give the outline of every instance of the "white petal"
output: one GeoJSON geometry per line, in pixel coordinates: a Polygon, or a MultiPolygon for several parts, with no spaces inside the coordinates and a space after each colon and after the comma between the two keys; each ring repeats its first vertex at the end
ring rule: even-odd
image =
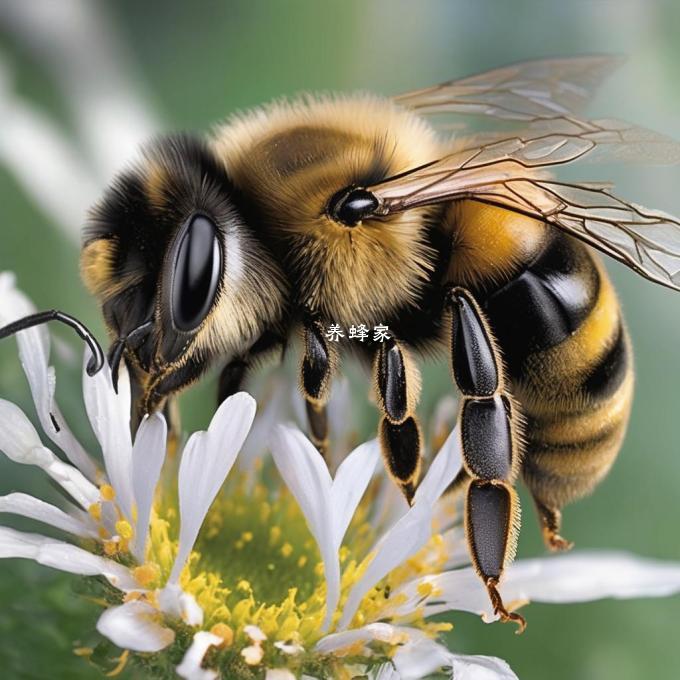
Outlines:
{"type": "Polygon", "coordinates": [[[394,665],[404,680],[418,680],[426,677],[442,669],[451,668],[451,654],[445,647],[425,638],[420,638],[406,644],[397,651],[393,658],[394,665]]]}
{"type": "Polygon", "coordinates": [[[58,459],[50,450],[42,446],[38,433],[20,408],[9,401],[0,399],[0,448],[12,460],[17,463],[39,466],[58,483],[85,509],[99,500],[99,490],[83,476],[80,471],[58,459]]]}
{"type": "Polygon", "coordinates": [[[459,428],[455,427],[432,462],[423,480],[419,485],[415,495],[415,502],[428,500],[432,505],[439,498],[458,473],[462,466],[462,458],[459,433],[459,428]]]}
{"type": "Polygon", "coordinates": [[[399,644],[408,640],[410,636],[414,634],[421,635],[420,631],[405,627],[400,627],[385,623],[372,623],[359,628],[349,630],[331,634],[324,637],[316,644],[315,650],[322,654],[328,654],[359,642],[365,642],[378,641],[390,644],[399,644]]]}
{"type": "Polygon", "coordinates": [[[410,507],[403,494],[396,485],[389,477],[383,466],[379,466],[377,474],[380,480],[375,499],[372,501],[370,511],[370,524],[379,531],[394,525],[397,521],[407,513],[410,507]]]}
{"type": "Polygon", "coordinates": [[[0,527],[0,558],[22,558],[31,559],[46,566],[71,573],[90,576],[99,575],[104,576],[112,585],[121,590],[138,590],[138,584],[126,567],[111,560],[90,553],[76,546],[43,536],[19,532],[6,527],[0,527]]]}
{"type": "Polygon", "coordinates": [[[371,680],[402,680],[402,676],[399,674],[391,663],[386,663],[370,673],[367,677],[371,680]]]}
{"type": "Polygon", "coordinates": [[[463,655],[451,654],[451,660],[453,673],[452,677],[456,680],[518,680],[516,675],[505,661],[501,658],[479,655],[463,655]]]}
{"type": "Polygon", "coordinates": [[[138,652],[158,652],[174,642],[175,634],[173,630],[158,623],[159,612],[147,603],[139,601],[131,601],[121,605],[107,609],[100,617],[96,626],[97,630],[120,648],[138,652]]]}
{"type": "Polygon", "coordinates": [[[329,509],[332,480],[327,466],[318,451],[299,429],[290,425],[279,425],[274,428],[270,441],[270,447],[277,467],[286,484],[293,494],[305,517],[312,533],[321,547],[322,540],[328,544],[327,553],[333,553],[333,543],[327,515],[329,509]]]}
{"type": "Polygon", "coordinates": [[[85,349],[83,375],[83,392],[87,413],[93,430],[100,444],[109,481],[115,490],[117,503],[128,519],[132,518],[132,447],[130,425],[130,389],[127,371],[121,366],[118,383],[118,394],[113,387],[111,372],[107,363],[103,367],[95,376],[89,376],[85,368],[91,356],[89,349],[85,349]]]}
{"type": "Polygon", "coordinates": [[[201,664],[208,650],[212,646],[219,646],[222,642],[222,638],[207,631],[200,631],[194,635],[192,644],[185,654],[180,665],[175,668],[178,675],[186,680],[215,680],[219,675],[216,671],[202,668],[201,664]]]}
{"type": "Polygon", "coordinates": [[[479,656],[455,655],[443,646],[425,637],[421,637],[409,642],[399,649],[393,658],[393,662],[402,680],[419,680],[432,674],[441,669],[452,669],[452,678],[456,680],[518,680],[516,676],[505,661],[493,657],[479,656]]]}
{"type": "Polygon", "coordinates": [[[256,643],[260,643],[266,641],[267,637],[260,627],[253,625],[246,625],[243,630],[245,634],[249,637],[252,642],[256,643]]]}
{"type": "Polygon", "coordinates": [[[100,498],[100,494],[98,489],[86,479],[80,471],[71,465],[63,462],[56,457],[50,450],[45,448],[42,452],[50,459],[43,463],[39,466],[69,494],[77,502],[86,510],[92,504],[97,502],[100,498]]]}
{"type": "Polygon", "coordinates": [[[59,508],[29,495],[22,493],[13,493],[0,497],[0,512],[15,514],[40,521],[49,525],[83,538],[97,538],[97,531],[89,525],[70,515],[59,508]]]}
{"type": "MultiPolygon", "coordinates": [[[[55,380],[53,368],[48,366],[49,358],[49,335],[46,327],[42,325],[19,332],[16,336],[21,364],[26,375],[42,428],[49,438],[61,448],[72,463],[90,479],[94,479],[97,471],[95,464],[71,432],[54,399],[55,380]]],[[[11,274],[3,273],[0,280],[0,327],[35,312],[35,307],[25,295],[14,287],[14,278],[11,274]]]]}
{"type": "Polygon", "coordinates": [[[145,557],[145,550],[154,493],[159,479],[166,452],[167,425],[162,415],[154,414],[144,418],[138,430],[132,452],[132,478],[134,498],[137,510],[137,515],[133,553],[139,562],[143,562],[145,557]]]}
{"type": "Polygon", "coordinates": [[[184,592],[177,584],[167,584],[158,594],[158,600],[160,609],[165,613],[180,619],[189,626],[198,626],[202,625],[204,617],[203,611],[195,599],[191,594],[184,592]]]}
{"type": "Polygon", "coordinates": [[[375,555],[362,576],[352,589],[345,604],[338,626],[338,631],[346,628],[350,623],[363,598],[378,581],[423,547],[431,536],[431,528],[432,508],[424,503],[417,503],[382,537],[374,549],[375,555]]]}
{"type": "Polygon", "coordinates": [[[380,455],[380,448],[376,439],[361,445],[348,455],[336,471],[331,490],[333,533],[336,550],[339,548],[358,505],[372,477],[380,455]]]}
{"type": "Polygon", "coordinates": [[[510,567],[503,582],[503,589],[506,599],[527,599],[540,602],[580,602],[609,597],[618,599],[667,596],[680,592],[680,564],[676,562],[666,562],[642,558],[627,553],[595,552],[580,552],[541,559],[521,560],[510,567]]]}
{"type": "Polygon", "coordinates": [[[296,676],[288,669],[281,668],[279,669],[267,669],[265,676],[265,680],[296,680],[296,676]]]}
{"type": "Polygon", "coordinates": [[[13,462],[24,463],[26,458],[33,449],[42,449],[42,442],[35,428],[20,408],[11,402],[0,398],[0,448],[13,462]]]}
{"type": "Polygon", "coordinates": [[[322,624],[322,629],[327,630],[340,597],[340,565],[337,546],[334,539],[331,496],[332,480],[326,464],[319,452],[303,434],[296,427],[280,425],[273,430],[270,446],[275,463],[286,484],[293,494],[304,515],[310,531],[318,544],[324,567],[324,573],[327,586],[325,619],[322,624]]]}
{"type": "MultiPolygon", "coordinates": [[[[581,602],[611,597],[621,599],[626,598],[666,596],[680,592],[680,564],[645,559],[626,554],[604,553],[574,553],[569,555],[518,561],[509,567],[501,583],[500,590],[506,604],[518,601],[556,602],[581,602]]],[[[415,580],[396,592],[400,599],[406,598],[392,614],[406,616],[421,599],[416,592],[421,582],[431,582],[440,592],[435,598],[437,603],[424,607],[428,616],[454,609],[480,614],[488,622],[496,620],[485,589],[472,568],[465,568],[415,580]]]]}
{"type": "Polygon", "coordinates": [[[340,565],[338,552],[348,525],[375,469],[379,453],[377,442],[369,442],[360,446],[350,454],[338,470],[335,481],[331,479],[327,465],[318,451],[301,431],[294,427],[280,425],[275,428],[270,443],[274,460],[281,474],[302,510],[310,530],[318,544],[323,562],[327,587],[326,615],[321,629],[328,629],[340,597],[340,565]]]}
{"type": "Polygon", "coordinates": [[[181,522],[178,552],[168,583],[176,583],[193,546],[206,514],[232,466],[252,424],[256,408],[255,400],[244,391],[227,398],[217,410],[207,431],[196,433],[189,439],[182,455],[179,472],[179,501],[181,522]]]}
{"type": "Polygon", "coordinates": [[[432,520],[434,505],[458,473],[460,456],[455,430],[450,436],[431,465],[416,493],[413,506],[382,537],[373,549],[375,556],[362,576],[350,592],[338,625],[339,630],[346,628],[350,623],[363,598],[377,582],[419,550],[426,544],[432,533],[432,520]]]}
{"type": "Polygon", "coordinates": [[[275,641],[274,646],[285,654],[290,655],[296,655],[305,651],[302,645],[295,643],[289,643],[282,641],[275,641]]]}

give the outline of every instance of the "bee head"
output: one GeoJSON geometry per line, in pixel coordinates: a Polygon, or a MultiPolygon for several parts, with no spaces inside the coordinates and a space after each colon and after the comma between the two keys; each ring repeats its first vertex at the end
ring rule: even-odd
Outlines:
{"type": "Polygon", "coordinates": [[[85,230],[80,269],[87,287],[99,298],[113,343],[109,354],[114,373],[123,355],[142,388],[145,410],[155,409],[162,396],[196,379],[217,355],[228,359],[246,350],[281,315],[284,294],[282,278],[272,258],[254,238],[238,206],[227,170],[204,140],[182,135],[161,138],[144,147],[141,162],[117,176],[93,210],[85,230]]]}

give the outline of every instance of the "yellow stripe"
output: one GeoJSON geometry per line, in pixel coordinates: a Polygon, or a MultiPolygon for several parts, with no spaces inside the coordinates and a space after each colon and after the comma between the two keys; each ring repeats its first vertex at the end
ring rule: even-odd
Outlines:
{"type": "Polygon", "coordinates": [[[598,437],[616,422],[626,417],[632,400],[633,386],[633,373],[631,365],[624,381],[616,392],[607,400],[600,405],[580,412],[558,411],[548,412],[547,417],[543,422],[539,419],[535,437],[546,444],[559,444],[582,441],[586,443],[598,437]]]}
{"type": "Polygon", "coordinates": [[[453,254],[449,263],[448,279],[461,285],[474,287],[489,282],[499,285],[510,279],[517,270],[533,259],[543,246],[549,231],[543,222],[520,215],[506,209],[473,201],[463,201],[452,204],[444,217],[445,229],[450,230],[453,240],[453,254]]]}
{"type": "Polygon", "coordinates": [[[633,372],[631,368],[624,382],[614,396],[598,408],[562,422],[557,422],[545,429],[539,425],[532,433],[543,445],[555,444],[556,448],[544,450],[532,450],[529,444],[527,457],[528,465],[527,482],[532,492],[542,502],[550,507],[560,508],[567,503],[588,494],[608,472],[618,453],[624,437],[632,403],[633,387],[633,372]],[[565,450],[556,446],[574,443],[578,448],[565,450]],[[606,434],[601,440],[597,437],[606,434]]]}

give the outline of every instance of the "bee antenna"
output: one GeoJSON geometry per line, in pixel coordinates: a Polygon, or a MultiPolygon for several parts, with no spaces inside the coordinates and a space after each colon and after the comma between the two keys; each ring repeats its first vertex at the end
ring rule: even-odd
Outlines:
{"type": "Polygon", "coordinates": [[[84,324],[74,317],[58,310],[48,310],[26,316],[0,328],[0,339],[6,338],[19,332],[51,321],[58,321],[72,328],[86,343],[90,349],[92,356],[89,360],[86,369],[89,376],[93,376],[101,370],[104,365],[105,357],[103,350],[94,336],[84,324]]]}
{"type": "Polygon", "coordinates": [[[153,320],[148,320],[125,335],[118,338],[111,346],[108,353],[108,360],[112,376],[112,382],[115,392],[118,393],[118,383],[120,363],[124,352],[127,347],[135,348],[148,336],[153,327],[153,320]]]}

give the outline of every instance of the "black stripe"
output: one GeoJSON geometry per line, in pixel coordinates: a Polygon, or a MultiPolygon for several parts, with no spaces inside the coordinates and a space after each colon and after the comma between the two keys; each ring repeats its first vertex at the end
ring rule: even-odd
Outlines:
{"type": "Polygon", "coordinates": [[[584,246],[565,235],[557,233],[536,260],[514,279],[487,298],[485,308],[489,315],[492,328],[498,338],[508,367],[513,378],[521,377],[525,361],[531,354],[555,347],[572,335],[589,315],[598,298],[600,279],[594,261],[584,246]]]}
{"type": "Polygon", "coordinates": [[[600,401],[611,397],[619,388],[627,375],[629,367],[629,353],[626,341],[625,330],[620,322],[614,341],[609,349],[592,368],[587,377],[584,379],[582,389],[593,401],[600,401]]]}
{"type": "Polygon", "coordinates": [[[605,429],[599,432],[590,438],[571,441],[545,441],[540,438],[541,426],[535,424],[528,427],[529,439],[525,453],[525,458],[543,454],[552,453],[563,455],[568,455],[571,453],[577,453],[589,448],[606,444],[608,440],[615,436],[617,436],[623,422],[618,420],[612,423],[605,429]]]}

